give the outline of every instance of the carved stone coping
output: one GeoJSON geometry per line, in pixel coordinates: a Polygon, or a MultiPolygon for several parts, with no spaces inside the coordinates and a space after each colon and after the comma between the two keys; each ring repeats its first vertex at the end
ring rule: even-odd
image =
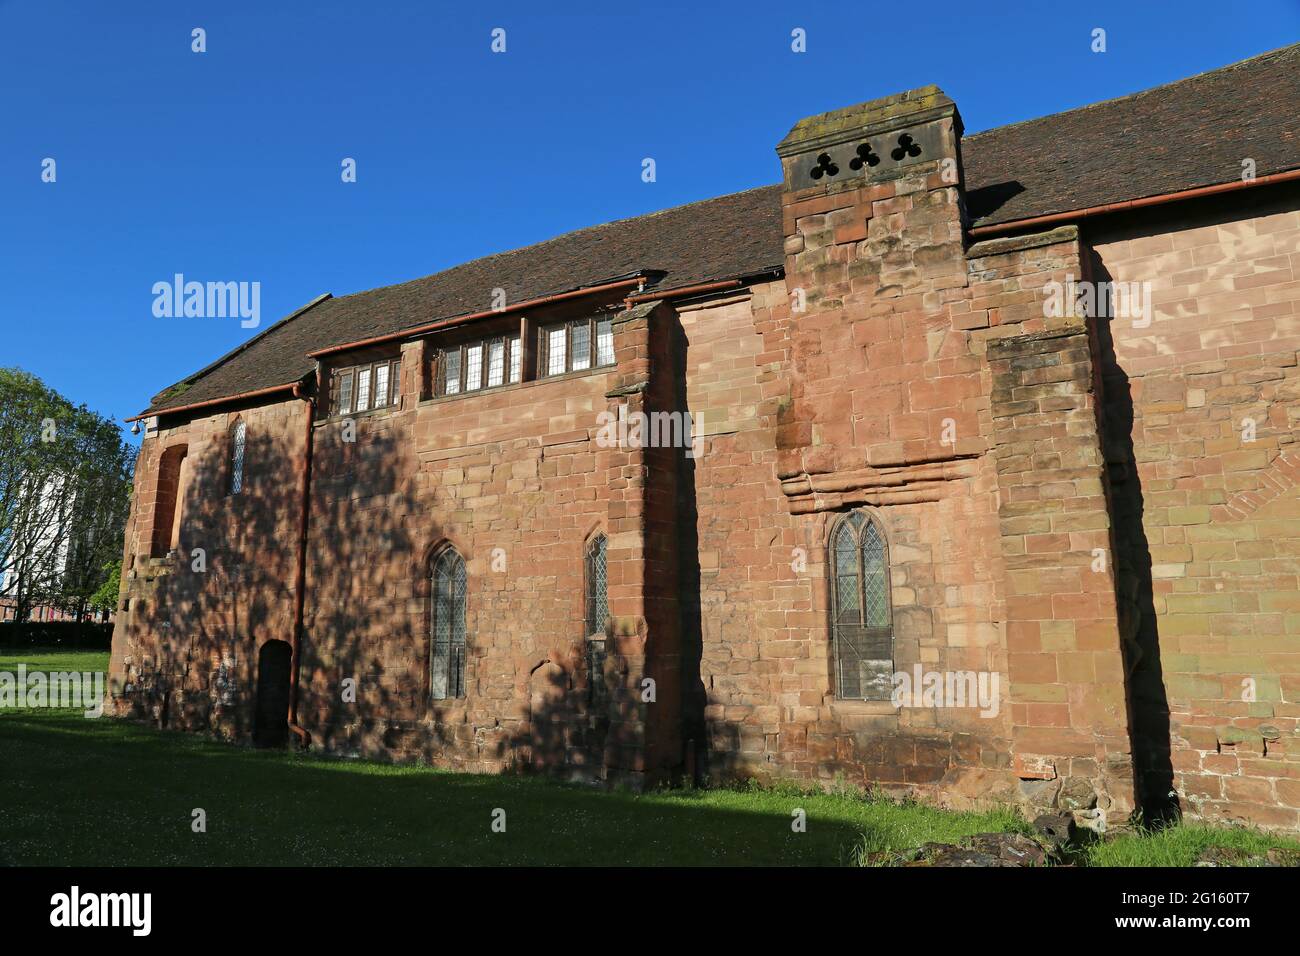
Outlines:
{"type": "MultiPolygon", "coordinates": [[[[799,120],[777,147],[777,154],[783,158],[860,140],[864,137],[881,135],[910,128],[951,116],[958,117],[955,103],[938,87],[932,84],[927,86],[799,120]]],[[[955,133],[960,136],[960,119],[955,133]]]]}
{"type": "Polygon", "coordinates": [[[955,174],[962,125],[954,103],[935,85],[925,87],[800,120],[776,149],[781,159],[786,196],[803,196],[808,190],[830,194],[868,184],[880,183],[929,171],[937,163],[952,162],[955,174]]]}

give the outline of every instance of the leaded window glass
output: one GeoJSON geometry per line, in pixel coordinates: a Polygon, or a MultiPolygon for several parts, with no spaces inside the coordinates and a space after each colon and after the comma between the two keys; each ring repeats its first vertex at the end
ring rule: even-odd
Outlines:
{"type": "Polygon", "coordinates": [[[431,616],[430,695],[433,700],[465,697],[466,617],[466,601],[467,585],[464,561],[454,548],[448,547],[434,561],[431,585],[432,603],[431,616]]]}
{"type": "Polygon", "coordinates": [[[246,424],[242,419],[237,421],[231,431],[231,459],[228,494],[233,495],[240,494],[242,490],[246,444],[246,424]]]}
{"type": "Polygon", "coordinates": [[[479,389],[482,383],[482,373],[483,343],[475,343],[466,347],[466,374],[465,391],[473,391],[479,389]]]}
{"type": "Polygon", "coordinates": [[[596,322],[596,366],[612,365],[615,361],[613,342],[612,320],[604,319],[596,322]]]}
{"type": "Polygon", "coordinates": [[[538,375],[543,377],[587,370],[615,364],[612,319],[607,318],[589,317],[541,328],[538,342],[539,354],[538,375]]]}
{"type": "Polygon", "coordinates": [[[369,366],[357,369],[357,388],[356,411],[361,412],[370,408],[370,374],[371,370],[369,366]]]}
{"type": "Polygon", "coordinates": [[[890,698],[894,668],[888,554],[884,536],[875,519],[855,511],[841,519],[832,530],[829,559],[831,582],[831,616],[836,676],[836,696],[842,699],[885,700],[890,698]]]}
{"type": "Polygon", "coordinates": [[[522,352],[520,336],[478,340],[445,347],[435,352],[434,396],[445,396],[465,393],[517,383],[521,380],[522,352]]]}
{"type": "Polygon", "coordinates": [[[546,370],[547,375],[561,374],[566,371],[565,344],[567,327],[562,325],[547,330],[545,337],[547,361],[546,370]]]}
{"type": "Polygon", "coordinates": [[[334,369],[331,374],[330,414],[334,416],[345,416],[373,409],[380,409],[395,406],[400,399],[400,358],[385,358],[378,361],[334,369]]]}
{"type": "Polygon", "coordinates": [[[592,704],[600,704],[605,700],[606,694],[604,667],[606,653],[606,629],[609,616],[607,578],[607,538],[602,534],[597,534],[588,545],[585,557],[585,628],[586,632],[590,698],[592,704]]]}
{"type": "Polygon", "coordinates": [[[570,352],[569,369],[576,371],[590,368],[591,362],[590,324],[586,323],[576,323],[571,326],[570,333],[570,352]]]}
{"type": "Polygon", "coordinates": [[[505,339],[497,339],[490,342],[488,346],[488,364],[487,387],[495,387],[503,384],[505,371],[505,339]]]}

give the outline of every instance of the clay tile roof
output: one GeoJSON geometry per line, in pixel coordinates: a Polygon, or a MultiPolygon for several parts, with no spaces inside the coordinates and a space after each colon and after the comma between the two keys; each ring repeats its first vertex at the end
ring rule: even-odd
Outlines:
{"type": "Polygon", "coordinates": [[[783,263],[779,193],[776,187],[764,187],[580,230],[528,247],[472,261],[420,279],[327,300],[279,323],[211,367],[155,397],[151,412],[296,381],[316,368],[308,352],[485,310],[491,306],[492,289],[504,288],[508,302],[521,302],[608,282],[615,278],[652,270],[667,273],[654,288],[669,289],[779,269],[783,263]]]}
{"type": "MultiPolygon", "coordinates": [[[[1245,158],[1255,159],[1257,177],[1300,167],[1295,104],[1300,101],[1300,48],[1299,44],[1137,94],[967,136],[961,144],[971,225],[990,225],[1237,180],[1245,158]]],[[[409,282],[325,300],[294,313],[199,372],[154,397],[150,413],[297,381],[315,368],[307,352],[481,311],[490,304],[491,289],[501,287],[513,303],[539,298],[649,271],[665,273],[649,290],[668,290],[716,280],[754,276],[782,268],[783,260],[779,185],[772,185],[584,229],[528,247],[479,259],[409,282]]]]}
{"type": "Polygon", "coordinates": [[[962,146],[968,209],[974,225],[989,225],[1240,180],[1244,158],[1254,159],[1258,176],[1300,167],[1297,105],[1300,101],[1300,48],[1298,44],[1147,91],[964,137],[962,146]]]}

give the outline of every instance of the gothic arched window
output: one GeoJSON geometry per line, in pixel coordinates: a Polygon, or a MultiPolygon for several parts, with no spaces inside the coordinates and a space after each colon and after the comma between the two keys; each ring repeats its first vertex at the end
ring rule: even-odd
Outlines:
{"type": "Polygon", "coordinates": [[[243,486],[243,478],[246,443],[246,423],[241,419],[235,422],[230,431],[230,464],[228,488],[228,495],[236,495],[241,493],[243,486]]]}
{"type": "Polygon", "coordinates": [[[600,703],[605,696],[604,666],[606,654],[606,630],[609,614],[607,584],[607,540],[604,534],[598,533],[588,542],[585,553],[585,634],[587,645],[590,696],[593,703],[600,703]]]}
{"type": "Polygon", "coordinates": [[[890,698],[894,665],[888,553],[884,535],[874,519],[859,510],[842,517],[832,529],[829,558],[831,578],[831,619],[836,681],[836,696],[841,699],[886,700],[890,698]]]}
{"type": "Polygon", "coordinates": [[[463,559],[453,547],[448,546],[438,554],[434,561],[431,574],[430,655],[430,695],[433,700],[465,697],[466,615],[466,571],[463,559]]]}

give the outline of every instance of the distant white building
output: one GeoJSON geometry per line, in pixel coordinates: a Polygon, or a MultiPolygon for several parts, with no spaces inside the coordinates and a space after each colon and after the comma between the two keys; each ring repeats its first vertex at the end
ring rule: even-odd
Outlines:
{"type": "MultiPolygon", "coordinates": [[[[63,577],[67,572],[74,531],[71,526],[75,493],[63,495],[64,478],[60,476],[45,480],[42,486],[40,503],[31,522],[36,526],[29,539],[24,535],[22,548],[31,556],[25,563],[6,554],[0,568],[0,620],[11,620],[16,617],[19,586],[23,575],[40,590],[63,577]]],[[[41,603],[32,604],[29,598],[29,620],[57,620],[69,617],[60,609],[41,603]]]]}

